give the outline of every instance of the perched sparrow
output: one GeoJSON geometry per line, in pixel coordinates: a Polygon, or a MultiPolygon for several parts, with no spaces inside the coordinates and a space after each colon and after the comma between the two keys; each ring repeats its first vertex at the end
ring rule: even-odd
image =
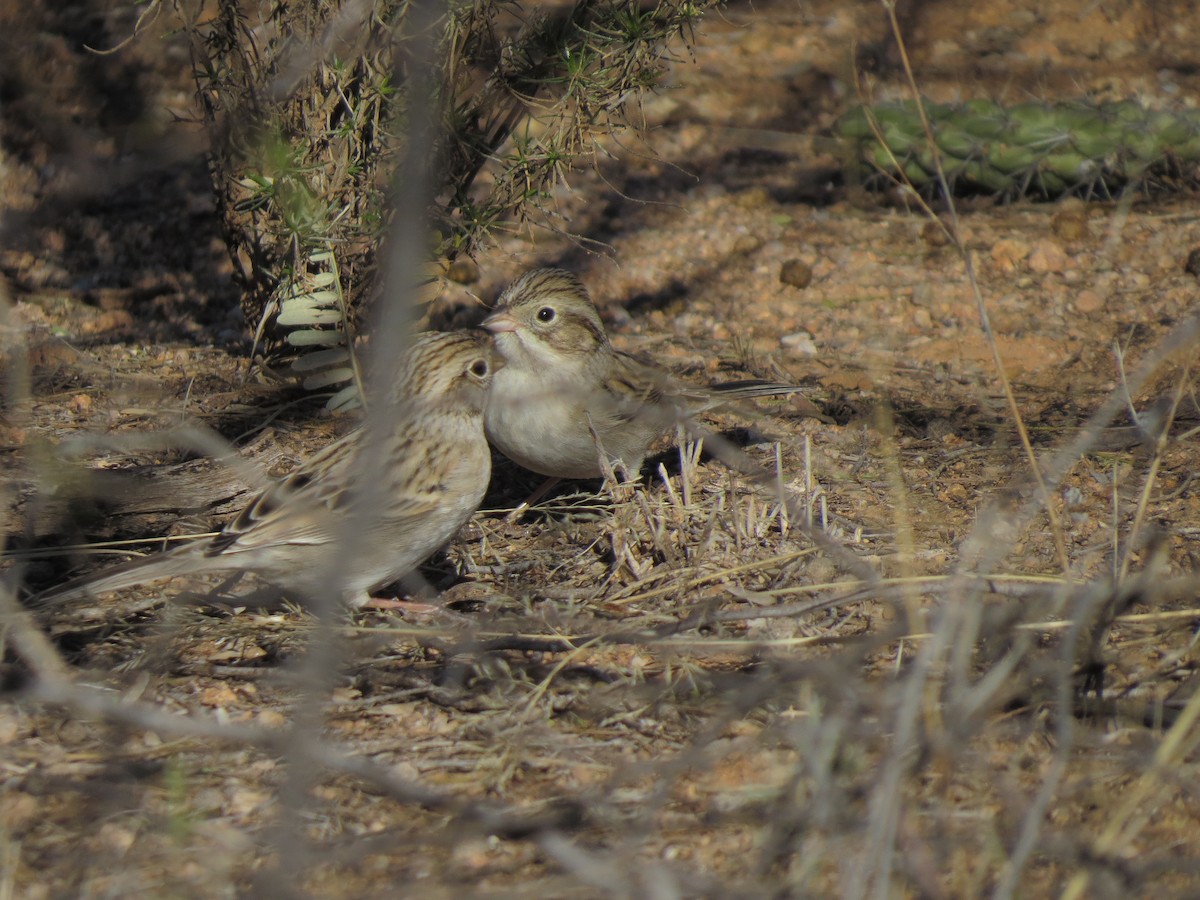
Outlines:
{"type": "Polygon", "coordinates": [[[337,570],[347,603],[361,606],[368,598],[366,592],[401,578],[452,537],[479,506],[490,479],[490,453],[481,427],[486,393],[499,364],[487,336],[479,332],[419,334],[398,366],[395,382],[361,428],[330,445],[251,501],[220,535],[159,555],[134,561],[98,575],[76,579],[33,600],[47,605],[168,577],[223,571],[251,570],[278,586],[304,592],[326,573],[337,570]]]}
{"type": "Polygon", "coordinates": [[[487,438],[504,454],[526,468],[553,478],[588,478],[602,475],[594,431],[609,461],[621,460],[630,473],[637,473],[651,444],[678,423],[718,405],[751,397],[798,392],[799,387],[760,381],[745,381],[705,387],[686,386],[664,371],[613,348],[584,285],[572,274],[557,269],[535,269],[524,274],[501,295],[497,309],[482,325],[495,335],[495,343],[506,364],[495,376],[487,403],[485,423],[487,438]]]}

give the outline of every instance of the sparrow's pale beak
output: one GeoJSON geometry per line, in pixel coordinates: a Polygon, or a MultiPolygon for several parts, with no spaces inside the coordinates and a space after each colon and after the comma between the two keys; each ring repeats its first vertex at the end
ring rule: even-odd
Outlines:
{"type": "Polygon", "coordinates": [[[507,310],[502,310],[494,313],[482,322],[482,327],[495,334],[506,333],[515,333],[518,329],[518,323],[507,310]]]}

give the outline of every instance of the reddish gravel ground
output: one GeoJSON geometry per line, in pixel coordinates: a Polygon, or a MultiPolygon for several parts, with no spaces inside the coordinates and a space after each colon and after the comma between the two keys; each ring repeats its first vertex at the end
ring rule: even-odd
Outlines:
{"type": "MultiPolygon", "coordinates": [[[[790,402],[764,404],[746,455],[778,475],[794,506],[715,460],[686,464],[617,496],[570,484],[518,525],[500,512],[537,481],[501,461],[489,504],[425,574],[446,592],[424,610],[364,612],[326,632],[303,610],[159,603],[184,587],[147,586],[100,607],[36,619],[71,665],[73,687],[42,703],[10,649],[0,719],[0,894],[7,896],[237,896],[278,889],[289,872],[299,892],[325,897],[420,891],[424,896],[859,896],[874,884],[890,896],[1196,896],[1200,842],[1196,784],[1197,458],[1195,254],[1200,246],[1194,183],[1114,202],[960,200],[957,239],[973,261],[974,286],[958,249],[916,204],[849,185],[819,136],[854,99],[853,51],[879,97],[907,95],[899,52],[880,4],[820,0],[732,5],[709,17],[659,94],[644,102],[645,142],[574,176],[555,199],[574,240],[543,232],[502,236],[478,259],[479,281],[449,285],[429,316],[434,326],[471,321],[520,270],[541,263],[572,268],[591,286],[616,342],[696,381],[762,376],[805,384],[820,416],[790,402]],[[1054,478],[1047,501],[1034,484],[1002,370],[1035,454],[1054,478]],[[314,686],[303,661],[315,645],[336,654],[314,686]],[[1113,397],[1117,414],[1088,431],[1088,418],[1113,397]],[[1057,475],[1055,450],[1083,440],[1057,475]]],[[[0,250],[1,350],[10,388],[0,426],[10,547],[53,524],[78,469],[48,452],[83,434],[124,436],[195,421],[212,427],[277,474],[353,424],[323,417],[320,402],[249,369],[248,349],[195,125],[186,52],[154,28],[111,57],[90,54],[80,45],[113,46],[130,30],[133,11],[0,3],[4,236],[0,250]]],[[[899,18],[920,89],[935,100],[1127,99],[1172,109],[1200,103],[1200,20],[1188,2],[1004,1],[970,6],[938,1],[901,5],[899,18]]],[[[181,450],[91,451],[93,466],[163,472],[174,503],[80,523],[62,539],[161,535],[219,526],[238,494],[181,450]]],[[[59,576],[65,562],[26,559],[31,582],[59,576]]],[[[709,421],[718,431],[748,424],[733,413],[709,421]]]]}

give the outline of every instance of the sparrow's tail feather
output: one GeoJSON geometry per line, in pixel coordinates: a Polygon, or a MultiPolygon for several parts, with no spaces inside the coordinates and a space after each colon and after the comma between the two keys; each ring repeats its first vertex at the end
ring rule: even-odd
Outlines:
{"type": "Polygon", "coordinates": [[[784,395],[803,392],[804,388],[799,386],[761,380],[743,380],[723,383],[712,385],[710,389],[714,392],[724,395],[728,395],[729,399],[737,399],[770,396],[784,395]]]}
{"type": "Polygon", "coordinates": [[[746,380],[722,383],[710,386],[704,401],[695,412],[702,411],[720,406],[763,397],[792,395],[791,406],[792,411],[830,423],[834,421],[824,414],[805,394],[807,389],[796,385],[760,380],[746,380]]]}
{"type": "Polygon", "coordinates": [[[97,573],[81,576],[35,595],[29,601],[31,605],[42,607],[58,606],[71,601],[118,590],[157,580],[184,575],[205,573],[230,567],[217,564],[219,559],[203,556],[194,545],[190,544],[168,552],[132,560],[97,573]]]}

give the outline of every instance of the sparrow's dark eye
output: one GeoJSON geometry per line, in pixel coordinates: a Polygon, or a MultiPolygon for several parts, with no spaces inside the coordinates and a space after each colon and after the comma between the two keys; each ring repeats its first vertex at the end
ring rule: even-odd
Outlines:
{"type": "Polygon", "coordinates": [[[488,374],[489,370],[489,366],[486,360],[482,359],[477,359],[470,365],[470,372],[477,377],[482,378],[488,374]]]}
{"type": "Polygon", "coordinates": [[[553,321],[556,315],[554,308],[546,306],[539,309],[536,314],[537,320],[542,323],[549,323],[553,321]]]}

